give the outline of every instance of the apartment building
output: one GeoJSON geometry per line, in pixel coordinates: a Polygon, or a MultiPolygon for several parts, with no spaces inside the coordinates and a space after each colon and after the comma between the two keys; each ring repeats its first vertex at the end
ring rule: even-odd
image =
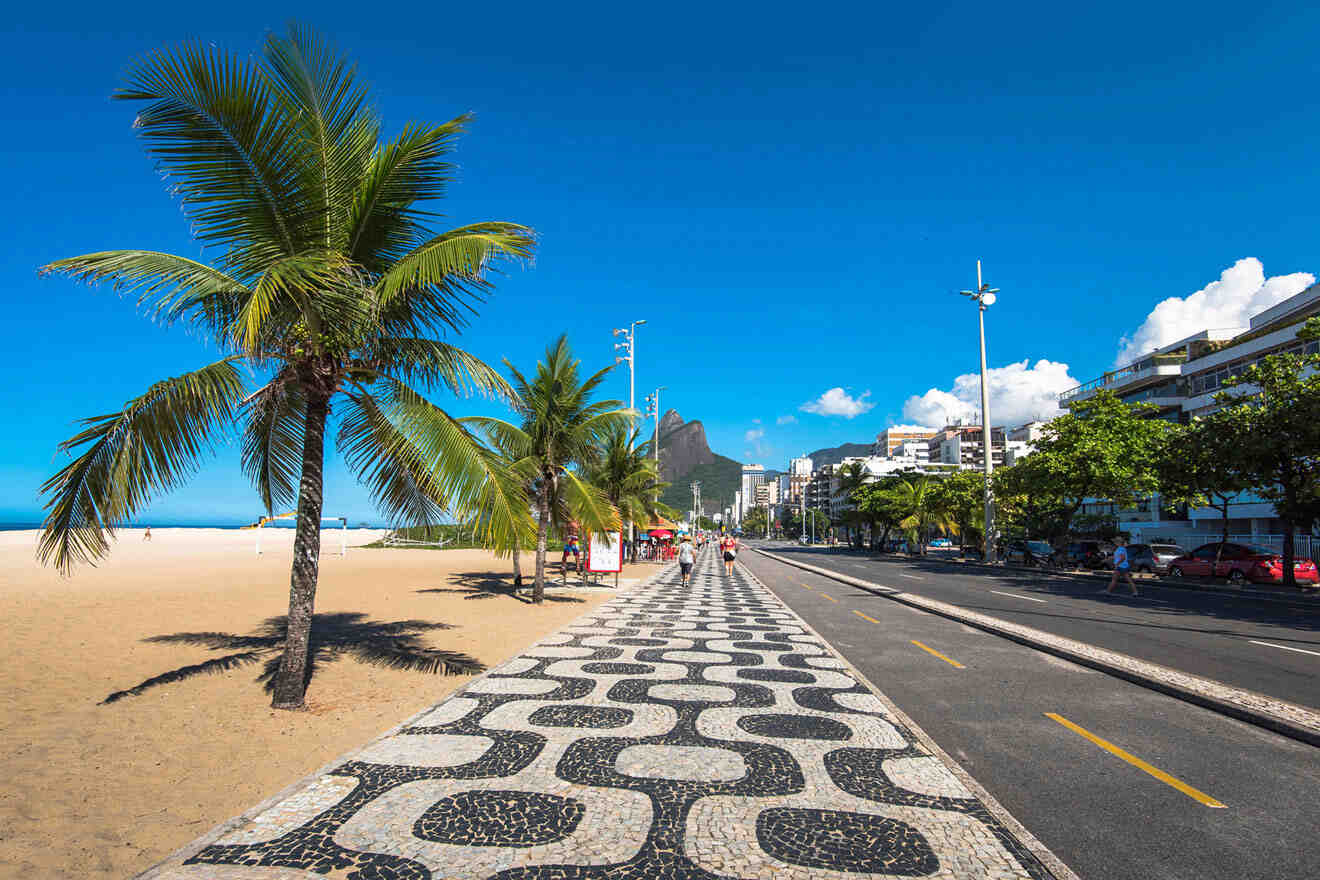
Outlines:
{"type": "Polygon", "coordinates": [[[878,434],[872,448],[872,456],[883,458],[890,458],[894,456],[895,452],[906,445],[912,448],[925,445],[938,431],[933,428],[918,428],[911,426],[900,426],[885,429],[878,434]]]}

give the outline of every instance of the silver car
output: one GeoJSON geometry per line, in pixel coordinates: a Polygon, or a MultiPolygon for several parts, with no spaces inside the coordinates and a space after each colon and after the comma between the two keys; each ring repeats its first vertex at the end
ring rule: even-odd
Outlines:
{"type": "Polygon", "coordinates": [[[1187,553],[1186,549],[1172,544],[1134,544],[1129,546],[1129,554],[1131,569],[1136,572],[1151,573],[1167,576],[1170,562],[1174,559],[1187,553]]]}

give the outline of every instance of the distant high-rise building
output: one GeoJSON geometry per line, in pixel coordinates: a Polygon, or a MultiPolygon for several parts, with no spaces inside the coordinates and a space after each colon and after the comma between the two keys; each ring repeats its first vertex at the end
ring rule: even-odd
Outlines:
{"type": "Polygon", "coordinates": [[[755,503],[756,493],[756,487],[766,484],[766,470],[763,464],[747,464],[742,466],[741,483],[741,495],[745,510],[750,508],[755,503]]]}
{"type": "Polygon", "coordinates": [[[791,459],[790,464],[790,476],[803,476],[808,477],[812,474],[813,464],[812,459],[808,457],[800,457],[791,459]]]}
{"type": "Polygon", "coordinates": [[[872,448],[872,455],[886,458],[892,457],[898,448],[907,445],[914,445],[928,441],[938,433],[937,429],[914,426],[894,426],[886,429],[877,434],[875,443],[872,448]]]}

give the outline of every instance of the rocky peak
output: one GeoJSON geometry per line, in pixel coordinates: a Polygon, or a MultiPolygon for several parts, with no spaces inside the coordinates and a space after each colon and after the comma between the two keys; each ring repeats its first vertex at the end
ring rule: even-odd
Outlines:
{"type": "Polygon", "coordinates": [[[678,411],[674,409],[669,409],[662,417],[659,430],[662,437],[667,434],[676,429],[683,426],[684,422],[678,411]]]}

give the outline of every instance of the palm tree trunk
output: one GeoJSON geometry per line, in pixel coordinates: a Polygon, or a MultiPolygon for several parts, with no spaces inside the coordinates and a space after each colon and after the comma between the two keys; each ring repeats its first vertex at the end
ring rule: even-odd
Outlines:
{"type": "Polygon", "coordinates": [[[522,587],[522,576],[520,562],[520,549],[515,542],[512,552],[513,572],[514,576],[513,583],[515,588],[522,587]]]}
{"type": "Polygon", "coordinates": [[[532,598],[534,603],[542,603],[544,595],[546,554],[547,550],[547,537],[550,513],[548,480],[544,478],[538,492],[538,523],[534,581],[532,598]]]}
{"type": "Polygon", "coordinates": [[[274,685],[272,707],[279,709],[303,709],[307,680],[310,637],[319,567],[320,531],[323,497],[324,433],[329,407],[329,394],[312,390],[307,395],[302,471],[300,483],[296,531],[293,555],[285,647],[274,685]]]}

